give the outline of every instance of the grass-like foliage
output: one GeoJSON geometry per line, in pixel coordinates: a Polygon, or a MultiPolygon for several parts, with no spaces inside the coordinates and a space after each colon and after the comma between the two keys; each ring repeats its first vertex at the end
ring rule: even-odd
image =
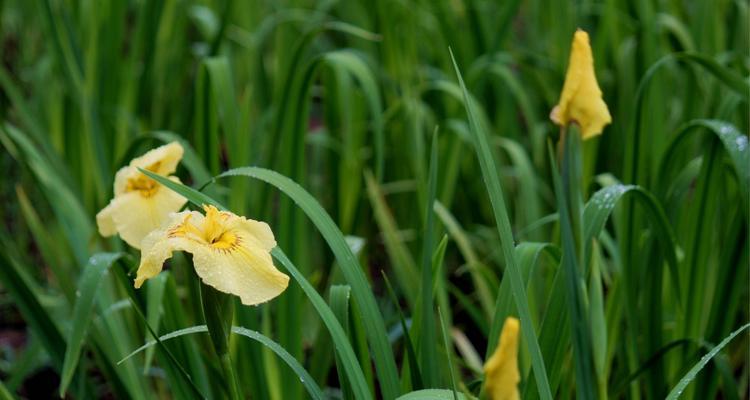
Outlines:
{"type": "Polygon", "coordinates": [[[400,0],[355,1],[125,0],[117,1],[33,0],[0,2],[0,267],[0,399],[30,398],[215,399],[505,399],[747,399],[749,390],[750,216],[750,4],[739,0],[636,1],[400,0]],[[130,164],[157,147],[160,159],[130,164]]]}

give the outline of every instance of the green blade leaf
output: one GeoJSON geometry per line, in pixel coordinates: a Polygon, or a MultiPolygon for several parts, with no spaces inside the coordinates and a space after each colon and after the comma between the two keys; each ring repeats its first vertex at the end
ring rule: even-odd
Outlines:
{"type": "Polygon", "coordinates": [[[432,139],[428,184],[427,204],[425,208],[425,220],[423,236],[421,283],[421,297],[419,319],[420,324],[418,346],[418,353],[420,357],[420,365],[423,381],[426,387],[437,387],[438,371],[438,365],[435,352],[437,345],[435,326],[432,263],[432,256],[434,244],[434,219],[433,204],[435,200],[438,162],[437,150],[438,138],[436,131],[432,139]]]}
{"type": "Polygon", "coordinates": [[[745,99],[750,98],[750,83],[745,79],[728,68],[721,65],[713,58],[702,54],[687,52],[673,55],[679,60],[685,60],[691,62],[704,68],[712,74],[719,80],[745,99]]]}
{"type": "MultiPolygon", "coordinates": [[[[568,306],[571,325],[571,335],[575,365],[576,393],[578,397],[589,399],[596,396],[595,388],[591,342],[591,333],[585,301],[588,301],[582,290],[582,282],[577,253],[576,232],[575,227],[581,225],[574,225],[576,220],[580,221],[580,212],[575,212],[569,205],[568,189],[563,184],[563,179],[567,183],[571,180],[577,179],[565,172],[561,175],[558,171],[556,162],[554,158],[551,141],[548,141],[548,149],[560,221],[562,248],[562,271],[566,290],[565,301],[568,306]]],[[[578,133],[569,131],[565,150],[566,154],[563,163],[565,169],[571,144],[575,145],[573,140],[579,140],[572,136],[578,133]]],[[[574,191],[576,196],[579,191],[574,191]]]]}
{"type": "Polygon", "coordinates": [[[441,311],[438,307],[438,311],[443,341],[444,348],[446,353],[447,365],[451,382],[451,390],[453,394],[453,399],[458,400],[458,395],[456,381],[453,364],[453,353],[452,346],[448,338],[446,323],[441,311]]]}
{"type": "MultiPolygon", "coordinates": [[[[273,257],[280,261],[298,283],[311,301],[328,328],[338,349],[342,354],[342,361],[347,363],[346,371],[359,398],[366,399],[370,398],[369,390],[352,348],[343,329],[333,313],[325,302],[299,271],[294,266],[280,248],[276,247],[272,252],[273,257]]],[[[146,174],[153,179],[180,194],[196,205],[211,204],[223,210],[227,209],[215,200],[196,190],[181,184],[172,181],[162,176],[140,169],[146,174]]],[[[228,171],[220,176],[224,176],[231,172],[236,171],[241,175],[242,170],[253,170],[253,168],[241,168],[228,171]]],[[[350,254],[350,248],[339,231],[344,246],[350,254]]],[[[383,338],[388,342],[383,325],[383,338]]],[[[279,174],[273,173],[275,177],[280,177],[290,181],[279,174]]],[[[306,196],[310,195],[297,186],[306,196]]],[[[352,254],[351,260],[357,260],[352,254]]],[[[261,171],[272,172],[267,170],[257,169],[261,171]]],[[[333,223],[329,217],[328,222],[333,223]]]]}
{"type": "Polygon", "coordinates": [[[704,128],[718,137],[731,160],[738,177],[743,199],[747,206],[750,189],[750,153],[748,137],[733,125],[725,121],[706,119],[698,119],[689,122],[680,127],[661,160],[659,182],[670,183],[668,174],[670,166],[679,156],[684,143],[691,137],[704,131],[697,128],[704,128]]]}
{"type": "Polygon", "coordinates": [[[702,357],[700,361],[693,366],[680,380],[678,384],[672,389],[666,399],[667,400],[675,400],[680,397],[680,396],[687,386],[694,380],[697,375],[708,363],[715,356],[731,341],[743,331],[750,328],[750,322],[734,331],[706,354],[702,357]]]}
{"type": "MultiPolygon", "coordinates": [[[[350,334],[349,328],[350,324],[349,313],[351,288],[347,285],[332,285],[329,290],[329,301],[330,307],[336,317],[342,325],[349,336],[350,334]]],[[[337,368],[337,372],[341,389],[343,393],[343,398],[352,398],[353,394],[349,383],[345,374],[345,368],[338,353],[336,358],[337,368]]]]}
{"type": "Polygon", "coordinates": [[[518,308],[524,341],[527,345],[532,358],[532,366],[542,398],[546,400],[551,400],[552,398],[544,362],[532,321],[527,298],[520,271],[516,262],[514,251],[514,240],[502,190],[496,164],[491,151],[486,133],[476,117],[475,106],[472,102],[452,52],[451,59],[464,96],[464,104],[466,108],[470,124],[472,138],[482,172],[483,179],[487,187],[501,243],[507,273],[510,275],[512,292],[518,308]]]}
{"type": "MultiPolygon", "coordinates": [[[[115,276],[124,289],[132,306],[133,309],[144,324],[150,335],[156,339],[155,341],[161,353],[165,355],[168,362],[168,371],[174,367],[175,377],[181,380],[177,383],[182,390],[186,385],[193,397],[200,398],[206,398],[196,384],[186,369],[177,359],[171,350],[160,340],[158,335],[151,325],[143,310],[143,302],[137,295],[133,286],[132,281],[126,274],[128,263],[121,263],[124,268],[113,268],[115,276]]],[[[125,361],[124,359],[117,362],[118,365],[125,361]]]]}
{"type": "Polygon", "coordinates": [[[392,302],[398,313],[400,323],[403,333],[404,340],[407,353],[406,356],[408,361],[411,384],[412,388],[416,388],[420,389],[424,387],[422,380],[418,361],[414,347],[409,333],[409,329],[404,316],[403,311],[399,304],[398,299],[387,275],[384,271],[381,271],[387,291],[392,302]]]}
{"type": "Polygon", "coordinates": [[[63,397],[76,369],[85,337],[86,331],[92,319],[96,296],[103,280],[107,275],[112,264],[124,255],[123,253],[100,253],[92,256],[87,264],[79,281],[72,318],[72,328],[67,343],[61,375],[61,382],[59,388],[59,395],[63,397]]]}
{"type": "Polygon", "coordinates": [[[438,389],[425,389],[422,390],[411,392],[398,397],[397,400],[454,400],[456,397],[461,400],[468,400],[473,398],[460,393],[456,393],[452,390],[438,389]]]}
{"type": "Polygon", "coordinates": [[[315,199],[304,189],[289,178],[270,170],[254,167],[243,167],[227,171],[217,177],[244,176],[258,179],[273,185],[292,198],[314,223],[332,250],[346,280],[351,287],[354,298],[363,313],[362,318],[371,348],[381,388],[385,398],[396,398],[399,392],[398,376],[392,350],[388,341],[383,317],[379,310],[372,290],[357,259],[352,252],[343,235],[330,217],[315,199]]]}
{"type": "MultiPolygon", "coordinates": [[[[160,274],[155,277],[147,281],[146,286],[147,294],[146,319],[151,327],[158,333],[162,314],[162,304],[164,300],[164,294],[168,277],[168,274],[160,274]]],[[[151,366],[154,354],[155,348],[149,348],[145,355],[144,372],[148,371],[151,366]]],[[[130,307],[131,303],[125,303],[130,307]]]]}
{"type": "MultiPolygon", "coordinates": [[[[312,398],[318,400],[325,400],[326,398],[321,390],[309,374],[299,362],[277,343],[261,333],[242,327],[233,326],[231,329],[232,333],[236,334],[258,341],[279,356],[298,376],[312,398]]],[[[206,325],[198,325],[168,333],[159,337],[162,342],[179,337],[199,333],[208,333],[208,329],[206,325]]],[[[126,356],[118,362],[121,363],[143,351],[157,344],[157,340],[153,340],[146,343],[126,356]]]]}
{"type": "Polygon", "coordinates": [[[584,211],[584,234],[585,256],[590,257],[592,239],[597,239],[603,230],[607,220],[616,206],[623,197],[632,196],[644,208],[652,223],[653,227],[656,231],[669,267],[673,285],[677,294],[678,304],[682,298],[678,272],[677,249],[676,239],[674,233],[661,204],[653,194],[639,186],[616,184],[602,189],[595,193],[586,204],[584,211]]]}
{"type": "MultiPolygon", "coordinates": [[[[550,243],[524,242],[516,246],[515,251],[517,260],[524,280],[524,284],[528,286],[530,277],[533,275],[533,269],[537,267],[539,259],[545,252],[554,260],[558,263],[561,257],[560,251],[557,247],[550,243]]],[[[496,302],[494,308],[494,316],[488,337],[491,338],[499,338],[506,317],[517,314],[517,310],[514,302],[510,288],[510,279],[508,275],[505,275],[501,282],[496,302]]],[[[486,357],[489,357],[494,351],[497,344],[497,340],[490,340],[487,345],[486,357]]]]}
{"type": "Polygon", "coordinates": [[[488,268],[482,262],[474,249],[468,236],[464,229],[447,208],[437,200],[434,207],[435,212],[456,244],[466,262],[483,311],[487,316],[491,316],[495,307],[495,301],[488,281],[482,271],[488,268]]]}
{"type": "Polygon", "coordinates": [[[218,209],[226,211],[227,208],[211,197],[197,190],[170,180],[165,177],[139,167],[139,171],[140,171],[156,181],[186,198],[197,207],[201,207],[204,205],[212,205],[218,208],[218,209]]]}
{"type": "Polygon", "coordinates": [[[331,334],[334,344],[344,366],[344,372],[346,373],[352,388],[357,399],[371,399],[369,388],[365,379],[357,358],[348,340],[346,333],[331,309],[324,300],[290,261],[279,247],[272,249],[272,254],[287,270],[302,288],[319,314],[321,318],[331,334]]]}
{"type": "Polygon", "coordinates": [[[401,240],[398,234],[398,227],[395,219],[387,204],[380,185],[370,171],[365,171],[365,180],[367,193],[373,212],[375,220],[382,234],[384,245],[392,265],[393,275],[411,309],[415,309],[416,306],[415,291],[410,290],[411,285],[419,280],[418,270],[406,244],[401,240]]]}
{"type": "Polygon", "coordinates": [[[299,362],[293,357],[282,347],[274,341],[260,333],[246,328],[236,326],[232,328],[232,333],[240,335],[254,340],[259,342],[268,348],[276,354],[296,373],[304,387],[307,389],[309,395],[314,399],[326,400],[326,397],[314,380],[299,362]]]}

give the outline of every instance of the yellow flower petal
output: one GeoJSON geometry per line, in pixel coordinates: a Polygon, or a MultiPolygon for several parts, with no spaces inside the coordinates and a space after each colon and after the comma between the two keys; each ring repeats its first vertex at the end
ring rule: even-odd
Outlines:
{"type": "Polygon", "coordinates": [[[172,256],[172,252],[176,250],[181,250],[189,245],[185,243],[190,239],[169,234],[186,219],[195,216],[203,217],[198,212],[192,211],[182,211],[184,212],[170,214],[168,223],[161,228],[153,231],[146,235],[141,243],[141,258],[135,281],[135,287],[140,288],[144,281],[154,277],[160,273],[163,267],[164,262],[172,256]]]}
{"type": "MultiPolygon", "coordinates": [[[[188,201],[178,194],[166,188],[161,188],[149,196],[143,196],[137,191],[125,193],[114,198],[97,216],[97,221],[100,233],[104,236],[110,236],[118,232],[122,239],[131,246],[137,249],[141,249],[141,242],[149,232],[159,228],[163,225],[169,214],[178,210],[188,201]]],[[[172,181],[179,182],[178,177],[170,177],[172,181]]]]}
{"type": "Polygon", "coordinates": [[[520,328],[519,321],[515,318],[509,317],[505,320],[496,350],[486,362],[484,367],[485,375],[485,388],[490,400],[517,400],[521,398],[517,386],[520,381],[520,374],[517,363],[518,351],[518,336],[520,328]]]}
{"type": "Polygon", "coordinates": [[[117,231],[116,225],[112,216],[114,208],[112,204],[114,201],[113,199],[108,206],[103,209],[96,215],[96,219],[99,231],[102,236],[106,237],[115,235],[117,231]]]}
{"type": "Polygon", "coordinates": [[[191,249],[185,249],[193,254],[193,260],[196,272],[203,282],[222,292],[238,295],[244,305],[253,305],[263,303],[281,294],[287,288],[289,278],[274,267],[270,253],[259,247],[243,243],[233,251],[226,251],[211,249],[205,246],[195,246],[191,249]]]}
{"type": "Polygon", "coordinates": [[[115,196],[123,193],[127,191],[129,180],[150,180],[137,169],[140,168],[145,169],[160,175],[168,175],[175,172],[176,168],[184,153],[184,150],[180,143],[175,141],[151,150],[143,155],[132,160],[129,165],[120,169],[117,173],[115,179],[114,190],[115,196]]]}
{"type": "Polygon", "coordinates": [[[244,219],[244,221],[239,221],[243,229],[251,233],[257,241],[259,246],[269,252],[278,245],[277,244],[269,225],[263,222],[249,219],[244,219]]]}
{"type": "MultiPolygon", "coordinates": [[[[115,196],[107,206],[97,214],[97,222],[101,236],[110,236],[119,233],[123,240],[135,248],[140,248],[141,242],[148,233],[160,227],[167,219],[170,213],[178,211],[186,202],[185,198],[162,186],[139,171],[138,168],[143,168],[165,176],[170,173],[174,172],[183,154],[183,147],[177,142],[173,142],[152,150],[140,157],[133,159],[128,166],[121,168],[115,176],[114,190],[115,196]]],[[[178,178],[170,175],[170,179],[179,182],[178,178]]]]}
{"type": "Polygon", "coordinates": [[[276,244],[269,226],[262,222],[247,219],[228,212],[221,212],[211,206],[206,206],[206,217],[196,211],[173,214],[168,226],[151,233],[142,241],[142,256],[135,284],[139,288],[144,281],[159,273],[165,260],[171,257],[172,251],[186,251],[193,254],[193,262],[196,272],[203,282],[223,292],[239,296],[244,305],[255,305],[265,302],[281,294],[287,288],[289,278],[274,267],[270,251],[276,244]]]}
{"type": "Polygon", "coordinates": [[[605,125],[611,123],[611,116],[606,104],[602,98],[602,93],[595,76],[593,55],[590,47],[588,34],[584,31],[579,29],[574,36],[566,78],[558,105],[554,108],[550,116],[553,121],[562,127],[574,122],[579,125],[584,140],[601,133],[605,125]]]}

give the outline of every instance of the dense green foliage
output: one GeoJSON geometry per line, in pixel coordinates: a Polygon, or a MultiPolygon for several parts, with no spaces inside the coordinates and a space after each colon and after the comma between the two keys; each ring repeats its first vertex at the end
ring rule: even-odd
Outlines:
{"type": "Polygon", "coordinates": [[[491,1],[487,0],[266,1],[212,0],[8,0],[0,1],[0,169],[0,347],[0,399],[66,394],[74,398],[355,398],[448,399],[482,397],[483,361],[493,350],[506,315],[521,319],[520,392],[526,398],[747,398],[750,368],[747,358],[749,309],[750,89],[750,5],[744,0],[491,1]],[[132,282],[140,254],[119,239],[99,237],[94,216],[111,200],[114,173],[134,157],[176,139],[187,149],[178,174],[186,186],[163,182],[196,204],[210,203],[271,225],[279,245],[273,252],[278,268],[292,277],[288,291],[269,303],[252,308],[202,289],[187,255],[175,255],[164,272],[136,291],[132,282]],[[590,32],[600,87],[614,120],[599,137],[581,143],[575,127],[563,132],[548,119],[563,84],[572,35],[577,26],[590,32]],[[233,317],[228,344],[213,335],[223,325],[222,313],[233,317]]]}

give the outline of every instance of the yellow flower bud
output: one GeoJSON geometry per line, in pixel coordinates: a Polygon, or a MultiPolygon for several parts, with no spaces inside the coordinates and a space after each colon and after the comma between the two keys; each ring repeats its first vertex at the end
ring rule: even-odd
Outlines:
{"type": "Polygon", "coordinates": [[[574,35],[567,73],[558,105],[552,111],[550,117],[557,125],[566,126],[571,123],[576,123],[580,128],[584,140],[600,134],[605,125],[611,123],[611,116],[606,104],[602,98],[602,92],[597,82],[594,69],[594,63],[588,35],[585,31],[578,29],[574,35]]]}
{"type": "Polygon", "coordinates": [[[520,381],[520,374],[517,363],[519,341],[518,337],[520,329],[520,324],[517,318],[509,317],[505,320],[499,340],[499,344],[492,355],[486,362],[484,366],[485,376],[485,389],[490,400],[517,400],[521,398],[517,386],[520,381]]]}

